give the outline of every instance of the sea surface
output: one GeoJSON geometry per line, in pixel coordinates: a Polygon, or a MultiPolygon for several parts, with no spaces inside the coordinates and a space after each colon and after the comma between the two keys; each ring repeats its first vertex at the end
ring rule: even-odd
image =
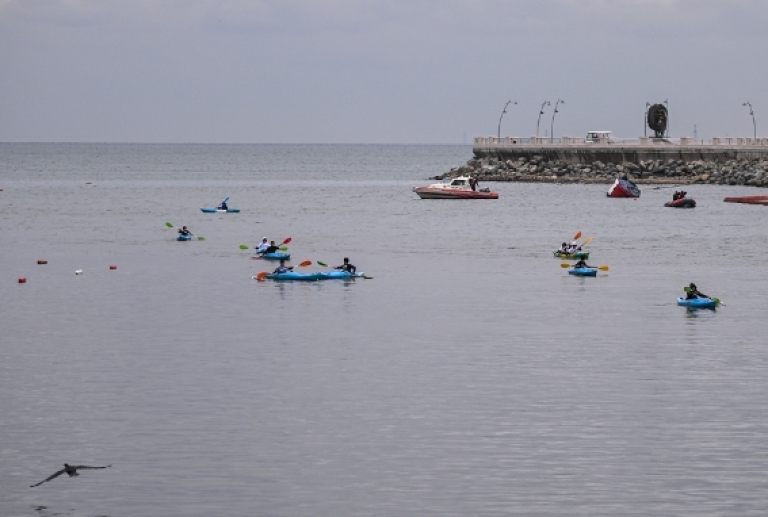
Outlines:
{"type": "Polygon", "coordinates": [[[640,200],[606,198],[607,185],[485,184],[501,194],[497,201],[419,200],[410,188],[471,158],[470,146],[0,144],[0,515],[7,516],[607,516],[764,516],[768,510],[768,420],[767,207],[722,203],[725,196],[762,194],[762,188],[692,185],[684,187],[699,204],[693,211],[664,208],[674,189],[643,186],[640,200]],[[305,259],[339,265],[344,256],[373,279],[303,283],[256,282],[251,277],[276,265],[252,259],[251,248],[263,237],[289,243],[294,265],[305,259]],[[610,267],[595,278],[569,277],[551,251],[578,233],[591,238],[589,263],[610,267]],[[716,310],[688,311],[674,303],[689,282],[726,303],[716,310]],[[113,466],[29,488],[66,463],[113,466]],[[240,214],[202,214],[199,209],[227,198],[240,214]],[[174,232],[183,224],[205,239],[179,243],[174,232]]]}

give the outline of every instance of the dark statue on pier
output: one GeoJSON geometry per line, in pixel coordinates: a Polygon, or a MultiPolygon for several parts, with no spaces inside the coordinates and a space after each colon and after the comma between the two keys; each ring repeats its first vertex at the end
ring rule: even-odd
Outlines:
{"type": "Polygon", "coordinates": [[[655,134],[655,138],[663,138],[668,125],[668,112],[666,107],[662,104],[654,104],[648,109],[647,118],[648,127],[653,130],[655,134]]]}

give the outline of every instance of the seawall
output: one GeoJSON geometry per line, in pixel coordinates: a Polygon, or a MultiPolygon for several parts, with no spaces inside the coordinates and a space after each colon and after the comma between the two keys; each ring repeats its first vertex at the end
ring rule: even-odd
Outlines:
{"type": "Polygon", "coordinates": [[[614,140],[603,139],[602,141],[588,143],[581,139],[574,139],[566,137],[552,140],[534,137],[529,139],[482,137],[476,137],[473,152],[476,158],[493,158],[504,161],[509,160],[530,159],[538,155],[548,161],[559,161],[576,164],[587,164],[598,162],[619,164],[630,163],[639,164],[643,162],[660,160],[664,162],[681,160],[685,162],[703,161],[707,162],[722,163],[734,160],[743,160],[768,159],[768,139],[728,138],[722,139],[716,138],[705,141],[694,141],[688,138],[658,141],[649,138],[614,140]]]}
{"type": "Polygon", "coordinates": [[[446,173],[435,177],[439,179],[461,175],[471,175],[486,181],[612,183],[618,175],[626,175],[639,183],[704,183],[737,185],[768,186],[768,138],[730,138],[696,142],[688,138],[655,141],[649,138],[631,140],[603,139],[593,142],[565,137],[552,140],[534,137],[527,139],[477,137],[473,150],[474,157],[461,166],[455,167],[446,173]]]}

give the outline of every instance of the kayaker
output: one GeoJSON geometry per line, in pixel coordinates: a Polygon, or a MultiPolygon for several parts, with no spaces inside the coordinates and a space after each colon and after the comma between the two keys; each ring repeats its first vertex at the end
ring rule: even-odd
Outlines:
{"type": "Polygon", "coordinates": [[[574,240],[570,245],[567,251],[566,252],[571,254],[576,252],[581,251],[581,248],[578,244],[576,240],[574,240]]]}
{"type": "Polygon", "coordinates": [[[709,299],[710,297],[704,294],[699,291],[694,283],[690,283],[689,287],[686,291],[686,299],[706,298],[709,299]]]}
{"type": "Polygon", "coordinates": [[[279,266],[275,269],[273,273],[276,274],[286,273],[293,270],[293,267],[286,266],[285,263],[285,259],[281,259],[279,263],[279,266]]]}
{"type": "Polygon", "coordinates": [[[270,245],[261,253],[274,253],[278,251],[280,247],[276,245],[274,240],[272,240],[271,242],[270,240],[270,245]]]}
{"type": "Polygon", "coordinates": [[[586,263],[585,259],[581,259],[572,266],[577,269],[582,268],[596,269],[594,268],[596,267],[590,266],[586,263]]]}
{"type": "Polygon", "coordinates": [[[222,202],[219,207],[216,208],[219,210],[227,210],[228,208],[226,201],[222,201],[222,202]]]}
{"type": "Polygon", "coordinates": [[[188,230],[186,226],[183,226],[182,229],[181,229],[177,232],[182,235],[192,235],[190,231],[188,230]]]}
{"type": "Polygon", "coordinates": [[[353,265],[349,263],[349,259],[348,257],[344,257],[342,265],[335,268],[335,269],[340,270],[342,270],[350,273],[353,274],[356,272],[356,267],[353,265]]]}
{"type": "Polygon", "coordinates": [[[259,245],[258,244],[257,251],[259,253],[264,253],[269,246],[267,237],[264,237],[259,245]]]}
{"type": "Polygon", "coordinates": [[[568,254],[569,252],[569,245],[565,242],[563,242],[558,252],[565,254],[568,254]]]}

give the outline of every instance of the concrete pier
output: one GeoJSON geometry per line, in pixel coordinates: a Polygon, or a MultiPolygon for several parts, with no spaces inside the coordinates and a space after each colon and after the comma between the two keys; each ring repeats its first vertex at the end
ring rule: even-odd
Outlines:
{"type": "Polygon", "coordinates": [[[676,139],[655,140],[651,138],[627,139],[611,139],[605,138],[595,142],[588,142],[581,138],[564,137],[553,139],[538,137],[523,139],[515,137],[498,138],[494,137],[474,137],[473,153],[478,159],[491,158],[503,161],[524,159],[529,160],[535,157],[543,157],[545,160],[578,164],[589,164],[597,162],[620,164],[629,163],[638,164],[649,161],[660,161],[665,163],[671,160],[689,162],[701,161],[719,163],[744,160],[768,159],[768,138],[715,138],[708,140],[695,140],[684,137],[676,139]]]}
{"type": "Polygon", "coordinates": [[[641,183],[682,184],[695,183],[741,185],[768,187],[768,138],[715,138],[706,141],[683,137],[678,139],[617,139],[605,136],[592,140],[565,137],[556,139],[533,137],[526,139],[515,138],[477,137],[474,141],[474,157],[463,164],[433,178],[440,179],[462,175],[472,175],[483,181],[503,181],[581,183],[611,183],[621,174],[641,183]]]}

